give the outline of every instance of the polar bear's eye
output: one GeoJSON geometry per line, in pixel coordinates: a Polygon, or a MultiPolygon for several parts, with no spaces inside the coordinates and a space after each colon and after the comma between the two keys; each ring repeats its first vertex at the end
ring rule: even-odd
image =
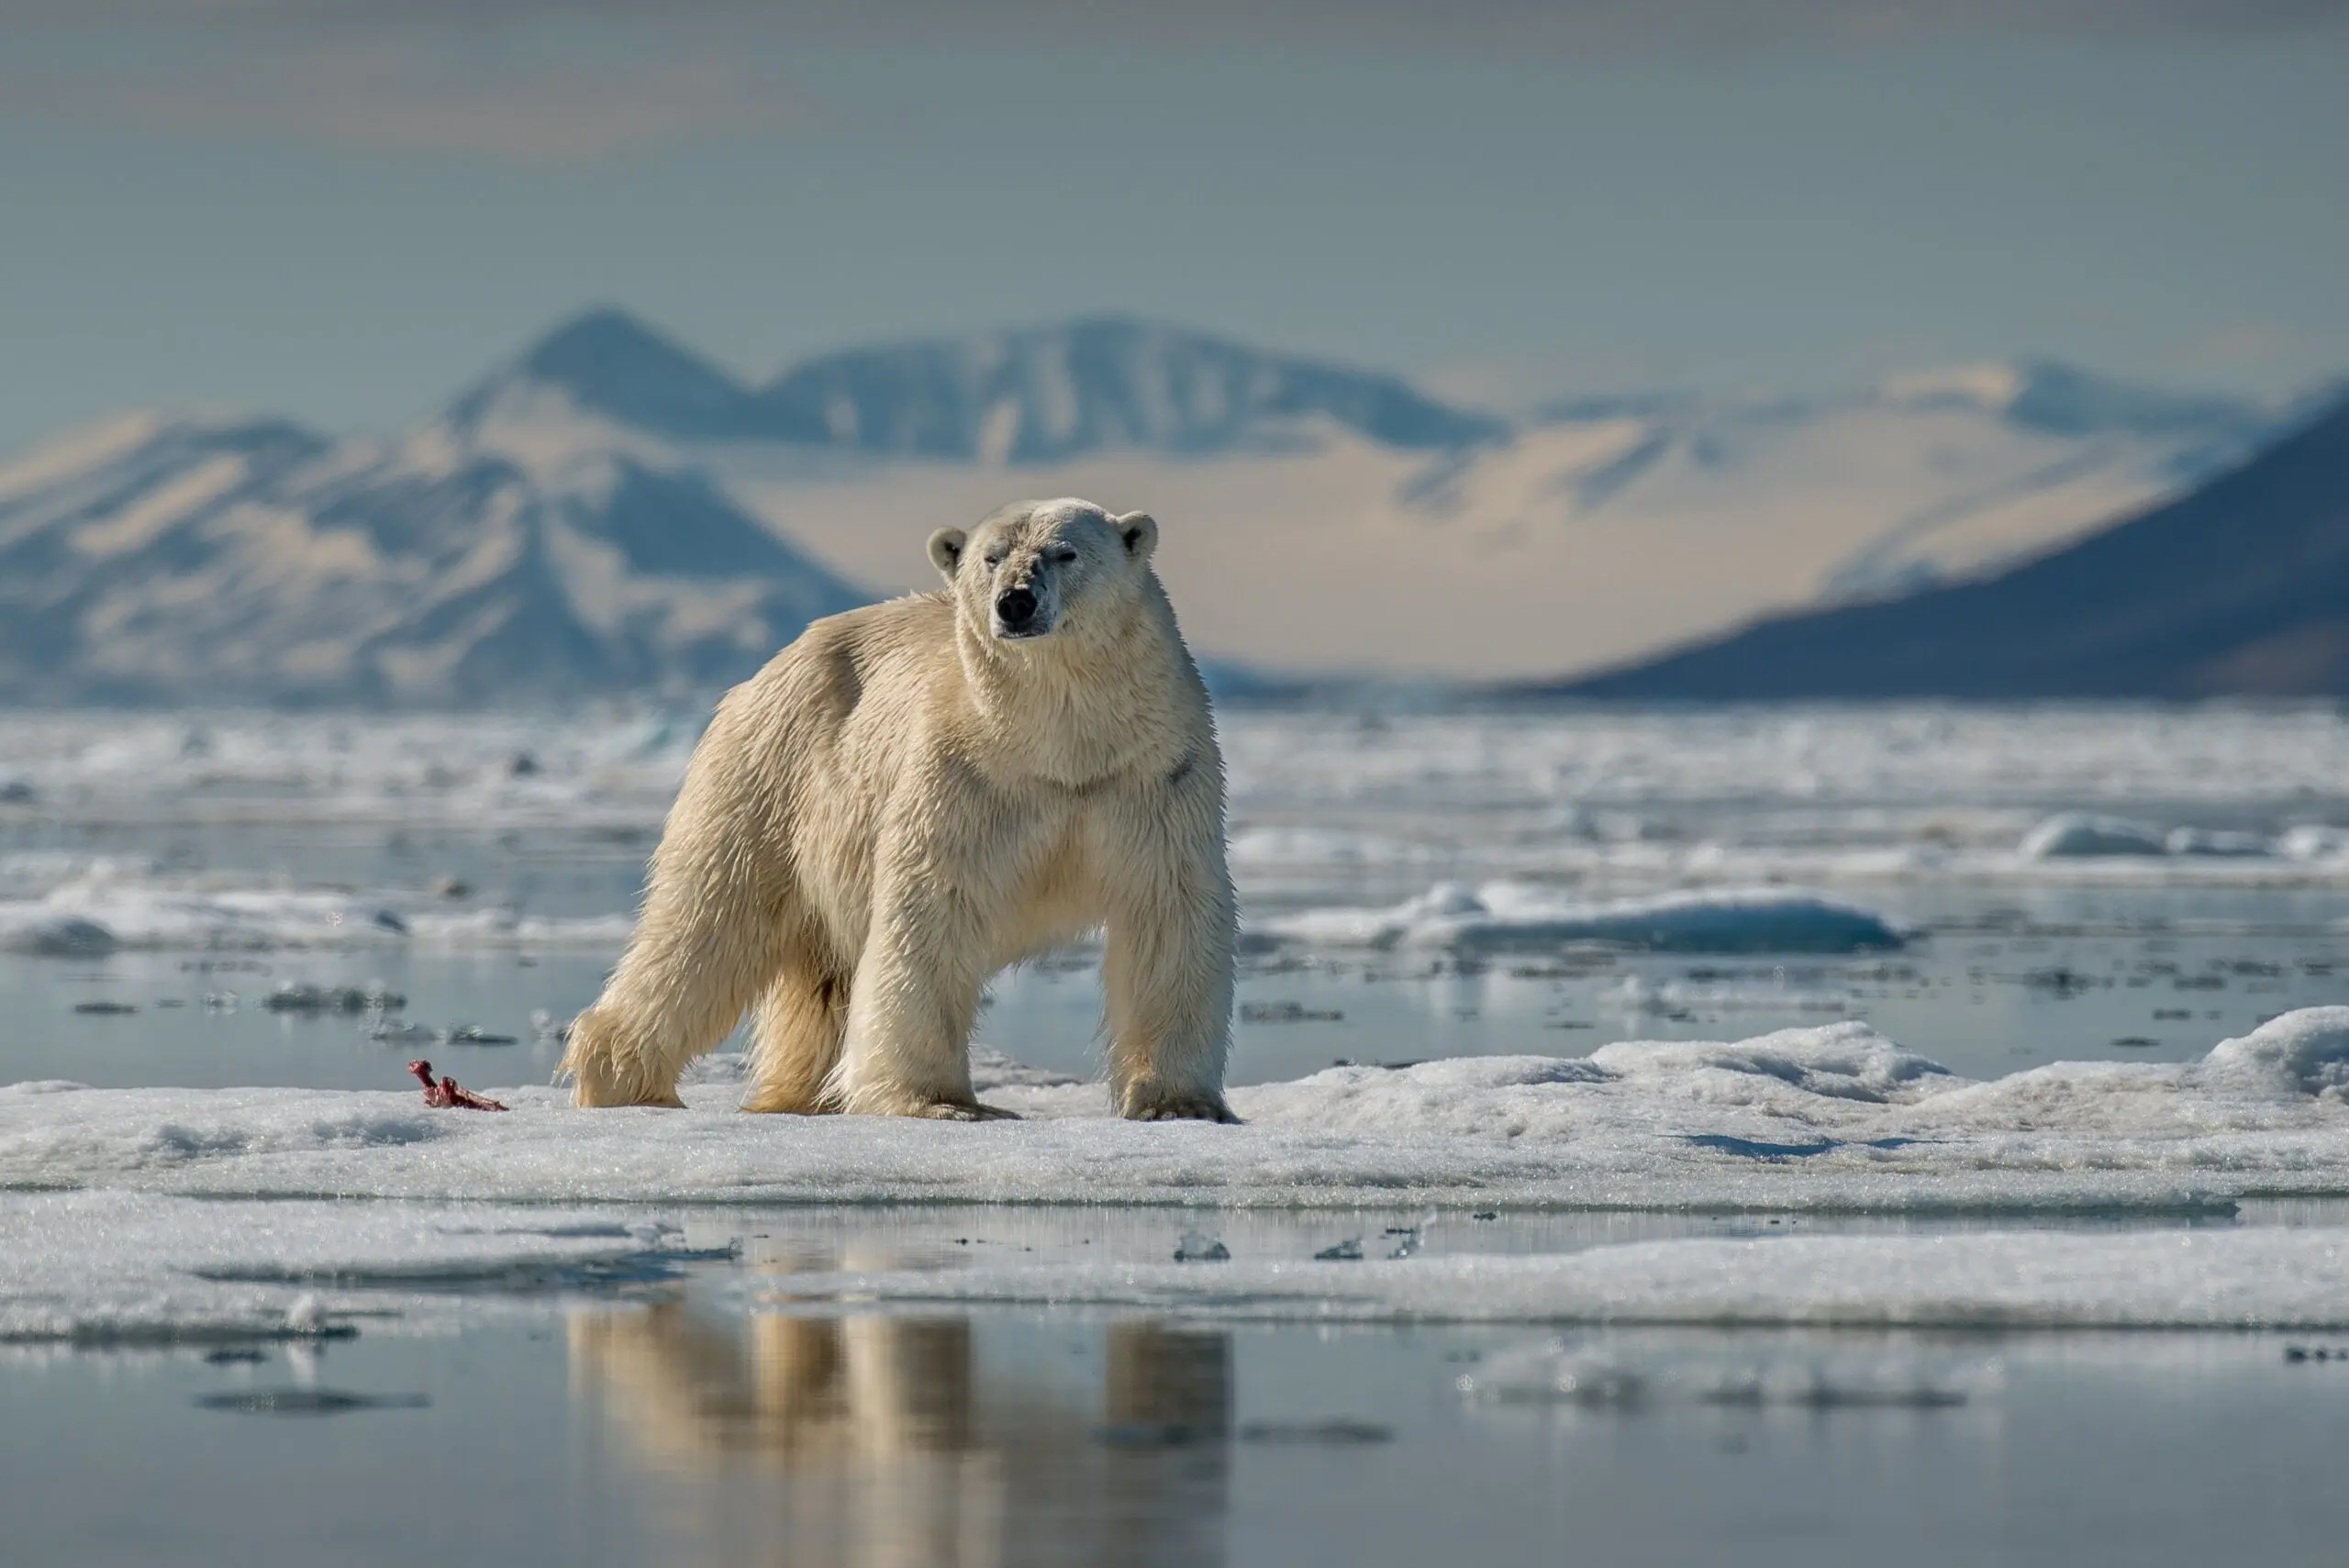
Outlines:
{"type": "Polygon", "coordinates": [[[1002,565],[1006,558],[1006,552],[998,550],[988,554],[985,559],[985,562],[989,569],[998,568],[1002,565]]]}
{"type": "Polygon", "coordinates": [[[1052,561],[1061,564],[1073,563],[1077,558],[1077,552],[1074,548],[1063,547],[1052,551],[1052,561]]]}

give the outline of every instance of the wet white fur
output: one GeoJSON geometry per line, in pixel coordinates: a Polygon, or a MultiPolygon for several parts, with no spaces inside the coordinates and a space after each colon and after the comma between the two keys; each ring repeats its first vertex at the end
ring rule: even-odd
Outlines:
{"type": "Polygon", "coordinates": [[[1223,775],[1206,691],[1149,560],[1158,528],[1142,513],[1114,517],[1080,500],[1007,506],[969,533],[941,528],[930,547],[948,586],[820,620],[721,703],[694,757],[653,860],[646,906],[630,944],[596,1005],[574,1022],[564,1063],[580,1106],[675,1105],[678,1073],[756,1008],[750,1109],[977,1117],[966,1050],[983,984],[1001,967],[1104,927],[1108,1076],[1116,1106],[1126,1117],[1229,1118],[1220,1092],[1229,1042],[1236,909],[1225,861],[1223,775]],[[1049,635],[1007,641],[992,613],[996,596],[1011,585],[1030,588],[1049,635]]]}

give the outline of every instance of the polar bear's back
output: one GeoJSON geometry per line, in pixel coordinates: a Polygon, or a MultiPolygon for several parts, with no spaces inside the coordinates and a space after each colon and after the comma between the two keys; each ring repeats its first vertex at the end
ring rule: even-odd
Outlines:
{"type": "Polygon", "coordinates": [[[932,718],[961,682],[952,604],[945,595],[931,593],[901,597],[817,620],[753,677],[727,695],[695,761],[698,772],[705,754],[717,751],[716,771],[733,771],[733,756],[743,750],[758,760],[759,786],[776,800],[845,788],[868,800],[884,795],[912,738],[930,729],[932,718]]]}

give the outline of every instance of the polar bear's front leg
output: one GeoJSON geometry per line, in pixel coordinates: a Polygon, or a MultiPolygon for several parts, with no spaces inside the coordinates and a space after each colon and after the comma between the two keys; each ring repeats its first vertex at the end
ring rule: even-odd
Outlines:
{"type": "Polygon", "coordinates": [[[1236,1122],[1223,1094],[1234,985],[1236,908],[1222,851],[1221,815],[1196,800],[1176,800],[1174,809],[1125,821],[1126,842],[1114,859],[1119,873],[1108,893],[1109,908],[1104,971],[1111,1095],[1119,1114],[1132,1119],[1193,1119],[1236,1122]]]}
{"type": "Polygon", "coordinates": [[[848,1113],[974,1120],[1009,1116],[977,1101],[969,1078],[968,1043],[984,980],[973,960],[985,949],[984,929],[964,898],[932,877],[885,869],[875,890],[870,932],[852,979],[841,1058],[825,1099],[848,1113]]]}

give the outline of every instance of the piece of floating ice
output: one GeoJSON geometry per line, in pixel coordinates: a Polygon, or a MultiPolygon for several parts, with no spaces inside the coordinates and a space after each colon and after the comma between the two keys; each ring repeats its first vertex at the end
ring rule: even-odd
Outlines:
{"type": "Polygon", "coordinates": [[[1258,1420],[1241,1424],[1235,1436],[1242,1443],[1329,1446],[1354,1446],[1391,1442],[1395,1434],[1391,1426],[1346,1417],[1314,1420],[1258,1420]]]}
{"type": "Polygon", "coordinates": [[[251,1414],[306,1417],[325,1416],[371,1410],[427,1407],[430,1400],[422,1394],[379,1395],[353,1393],[312,1387],[241,1390],[199,1396],[193,1401],[198,1408],[251,1414]]]}
{"type": "Polygon", "coordinates": [[[1183,1234],[1174,1253],[1176,1262],[1228,1262],[1231,1255],[1222,1240],[1194,1230],[1183,1234]]]}
{"type": "Polygon", "coordinates": [[[95,957],[109,954],[120,945],[112,930],[99,922],[76,916],[56,914],[36,905],[12,902],[0,904],[0,951],[44,956],[95,957]]]}
{"type": "Polygon", "coordinates": [[[1823,1353],[1756,1362],[1718,1351],[1694,1351],[1628,1360],[1620,1352],[1554,1340],[1544,1345],[1502,1352],[1454,1382],[1459,1392],[1477,1401],[1507,1405],[1552,1404],[1602,1408],[1625,1408],[1677,1399],[1715,1406],[1747,1407],[1787,1406],[1816,1410],[1887,1408],[1937,1409],[1965,1405],[1972,1395],[1998,1385],[1997,1363],[1964,1363],[1946,1356],[1920,1353],[1823,1353]]]}
{"type": "Polygon", "coordinates": [[[90,1344],[267,1342],[349,1336],[361,1311],[371,1328],[403,1325],[422,1331],[521,1297],[586,1289],[600,1278],[636,1277],[678,1251],[679,1235],[651,1220],[605,1212],[439,1204],[228,1203],[137,1192],[0,1192],[0,1343],[62,1340],[90,1344]],[[470,1293],[461,1308],[451,1292],[458,1285],[470,1293]]]}
{"type": "Polygon", "coordinates": [[[1898,949],[1907,934],[1882,914],[1820,893],[1776,888],[1709,890],[1595,904],[1565,901],[1548,889],[1500,881],[1472,889],[1462,884],[1442,884],[1422,895],[1386,908],[1314,910],[1257,921],[1251,929],[1262,938],[1318,948],[1433,948],[1470,953],[1551,949],[1575,941],[1606,942],[1651,951],[1687,952],[1853,952],[1898,949]]]}
{"type": "Polygon", "coordinates": [[[2147,824],[2109,815],[2067,813],[2049,817],[2035,826],[2025,836],[2018,850],[2023,858],[2032,860],[2124,856],[2159,856],[2168,852],[2164,830],[2147,824]]]}
{"type": "Polygon", "coordinates": [[[2276,841],[2275,853],[2288,859],[2306,862],[2349,858],[2349,828],[2324,825],[2302,824],[2288,828],[2276,841]]]}
{"type": "Polygon", "coordinates": [[[2026,833],[2017,850],[2022,860],[2039,862],[2088,859],[2152,858],[2254,859],[2281,858],[2304,862],[2327,860],[2341,855],[2349,838],[2337,829],[2307,826],[2294,827],[2274,840],[2253,832],[2185,826],[2165,828],[2140,820],[2094,813],[2064,813],[2043,819],[2026,833]]]}
{"type": "Polygon", "coordinates": [[[407,998],[377,984],[366,987],[324,986],[305,983],[284,982],[262,999],[262,1006],[269,1011],[307,1014],[387,1012],[405,1008],[407,998]]]}
{"type": "Polygon", "coordinates": [[[2182,827],[2172,829],[2165,838],[2164,846],[2167,853],[2174,856],[2199,856],[2242,858],[2268,856],[2271,852],[2270,841],[2259,835],[2247,832],[2182,827]]]}
{"type": "Polygon", "coordinates": [[[74,956],[102,955],[118,949],[269,951],[281,949],[340,950],[397,945],[611,948],[624,942],[634,923],[627,915],[562,917],[534,917],[505,906],[456,912],[400,908],[391,894],[360,896],[339,891],[201,886],[155,876],[106,872],[62,883],[37,897],[0,899],[0,951],[74,956]]]}
{"type": "MultiPolygon", "coordinates": [[[[1242,1260],[1208,1271],[1176,1263],[986,1265],[967,1269],[764,1275],[741,1282],[753,1307],[836,1300],[934,1310],[944,1306],[1046,1304],[1268,1321],[1526,1323],[1978,1329],[2043,1328],[2349,1330],[2349,1228],[2260,1227],[2230,1229],[2013,1230],[1661,1240],[1598,1246],[1565,1254],[1454,1255],[1336,1264],[1242,1260]]],[[[1929,1373],[1726,1367],[1711,1379],[1663,1381],[1659,1370],[1598,1354],[1535,1357],[1465,1373],[1466,1391],[1510,1399],[1620,1408],[1671,1395],[1716,1403],[1934,1407],[1958,1402],[1968,1387],[1929,1373]]]]}

